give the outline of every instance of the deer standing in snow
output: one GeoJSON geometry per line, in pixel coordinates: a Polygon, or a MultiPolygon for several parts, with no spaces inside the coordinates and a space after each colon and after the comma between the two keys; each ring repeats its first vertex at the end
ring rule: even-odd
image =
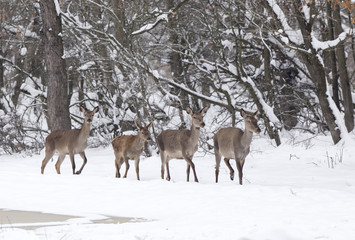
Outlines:
{"type": "Polygon", "coordinates": [[[195,166],[192,160],[194,154],[198,148],[198,141],[200,133],[200,128],[205,126],[205,123],[203,122],[203,118],[209,108],[207,106],[199,112],[195,113],[189,108],[186,109],[187,113],[191,116],[192,120],[192,125],[190,130],[186,129],[180,130],[166,130],[160,133],[157,138],[157,142],[160,153],[162,165],[161,166],[161,178],[164,179],[164,169],[166,166],[167,174],[166,179],[170,182],[169,161],[174,158],[179,159],[185,159],[187,163],[187,181],[189,181],[190,167],[192,168],[195,182],[199,182],[195,170],[195,166]]]}
{"type": "Polygon", "coordinates": [[[45,143],[45,157],[42,162],[41,171],[42,175],[46,166],[48,162],[53,156],[57,151],[59,154],[59,156],[55,166],[57,173],[60,174],[60,167],[67,154],[69,154],[72,166],[73,174],[80,174],[87,162],[87,159],[85,154],[85,150],[87,146],[87,140],[90,133],[90,130],[94,115],[100,109],[96,106],[92,112],[88,110],[82,106],[80,106],[80,110],[84,113],[84,122],[81,129],[60,130],[55,130],[50,133],[47,137],[45,143]],[[79,154],[83,160],[83,163],[80,169],[75,173],[75,166],[74,155],[79,154]]]}
{"type": "Polygon", "coordinates": [[[151,121],[147,126],[143,127],[135,121],[135,123],[138,129],[138,135],[129,135],[117,136],[112,142],[112,146],[114,150],[115,158],[116,178],[120,178],[120,168],[123,163],[125,163],[126,167],[125,173],[123,177],[126,178],[129,167],[129,160],[135,160],[135,166],[136,170],[137,180],[140,180],[139,171],[139,166],[140,156],[143,150],[144,145],[146,141],[151,139],[149,130],[152,125],[151,121]]]}
{"type": "Polygon", "coordinates": [[[254,114],[248,115],[242,108],[240,113],[243,118],[245,122],[245,130],[238,128],[230,127],[221,129],[215,134],[214,139],[214,148],[216,164],[215,175],[216,179],[216,183],[218,182],[219,166],[220,168],[221,157],[224,156],[224,161],[230,171],[230,176],[231,180],[234,180],[234,171],[229,162],[230,159],[235,159],[238,171],[239,177],[239,184],[242,185],[243,169],[246,157],[250,151],[250,146],[252,139],[253,133],[259,134],[261,131],[257,123],[256,114],[257,116],[257,110],[254,114]]]}

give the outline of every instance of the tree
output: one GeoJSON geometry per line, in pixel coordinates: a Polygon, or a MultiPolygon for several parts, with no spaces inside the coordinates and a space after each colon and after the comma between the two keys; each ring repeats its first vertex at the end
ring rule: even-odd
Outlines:
{"type": "Polygon", "coordinates": [[[62,26],[59,4],[56,0],[41,0],[40,3],[41,14],[43,23],[43,33],[42,38],[45,48],[46,78],[48,86],[47,97],[48,123],[50,130],[63,129],[71,129],[71,124],[69,114],[69,110],[68,87],[65,61],[63,57],[62,26]]]}
{"type": "MultiPolygon", "coordinates": [[[[324,52],[329,49],[335,47],[337,48],[337,61],[346,59],[341,52],[345,49],[340,47],[346,38],[346,32],[341,32],[339,25],[337,31],[337,37],[335,40],[327,39],[327,36],[323,36],[320,28],[318,27],[323,20],[322,19],[327,10],[327,4],[322,4],[317,1],[295,1],[289,2],[281,1],[263,0],[264,7],[272,17],[272,24],[269,25],[271,34],[280,44],[289,49],[293,56],[297,55],[301,61],[305,66],[310,79],[313,83],[315,88],[314,94],[317,96],[322,114],[325,120],[326,125],[330,132],[334,143],[339,142],[341,138],[348,134],[344,127],[344,119],[340,119],[340,114],[337,114],[336,104],[331,95],[327,81],[326,69],[324,63],[324,52]]],[[[345,93],[347,97],[348,88],[345,93]]],[[[340,16],[338,22],[340,25],[340,16]]],[[[339,64],[336,66],[339,68],[339,64]]]]}
{"type": "MultiPolygon", "coordinates": [[[[343,99],[344,113],[344,118],[346,127],[349,132],[354,129],[354,109],[352,99],[350,83],[346,64],[346,60],[344,44],[342,40],[336,47],[337,68],[340,81],[340,85],[342,90],[343,99]]],[[[340,5],[336,1],[334,9],[334,34],[337,39],[344,31],[342,27],[342,22],[340,9],[340,5]]]]}

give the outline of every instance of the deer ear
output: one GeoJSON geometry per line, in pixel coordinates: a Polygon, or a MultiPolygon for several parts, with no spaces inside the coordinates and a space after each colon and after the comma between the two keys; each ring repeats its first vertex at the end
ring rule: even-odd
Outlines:
{"type": "Polygon", "coordinates": [[[240,110],[241,117],[242,116],[244,118],[246,114],[246,113],[243,108],[240,110]]]}
{"type": "Polygon", "coordinates": [[[140,129],[141,127],[141,126],[135,119],[134,122],[137,128],[140,129]]]}
{"type": "Polygon", "coordinates": [[[86,108],[82,105],[79,106],[81,112],[85,112],[86,110],[86,108]]]}
{"type": "Polygon", "coordinates": [[[209,108],[209,106],[205,106],[200,112],[200,114],[201,112],[204,116],[209,108]]]}
{"type": "Polygon", "coordinates": [[[258,112],[258,109],[257,111],[253,113],[254,118],[255,117],[259,117],[257,116],[258,112]]]}
{"type": "Polygon", "coordinates": [[[187,107],[186,110],[187,113],[191,115],[193,114],[193,112],[190,107],[187,107]]]}
{"type": "Polygon", "coordinates": [[[99,107],[97,106],[96,106],[93,111],[94,111],[94,113],[98,112],[99,111],[99,107]]]}

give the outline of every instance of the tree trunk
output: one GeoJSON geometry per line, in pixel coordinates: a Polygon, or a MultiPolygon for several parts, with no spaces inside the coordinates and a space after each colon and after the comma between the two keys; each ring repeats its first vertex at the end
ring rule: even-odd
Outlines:
{"type": "MultiPolygon", "coordinates": [[[[334,49],[330,49],[329,52],[329,63],[331,71],[331,79],[333,95],[333,99],[335,103],[339,110],[340,110],[339,89],[338,78],[336,58],[335,51],[334,49]]],[[[334,40],[334,26],[333,22],[332,5],[329,1],[327,4],[327,14],[328,34],[328,40],[334,40]]]]}
{"type": "Polygon", "coordinates": [[[267,96],[270,106],[274,104],[274,96],[272,83],[271,68],[271,58],[269,50],[267,46],[265,44],[263,49],[264,65],[264,71],[266,84],[267,96]]]}
{"type": "Polygon", "coordinates": [[[322,112],[330,131],[334,144],[338,143],[341,139],[339,130],[337,125],[335,121],[335,117],[332,110],[331,110],[329,102],[327,98],[327,91],[325,73],[322,65],[318,60],[316,55],[312,56],[303,53],[302,58],[310,74],[312,80],[316,86],[317,90],[317,95],[322,112]]]}
{"type": "Polygon", "coordinates": [[[115,25],[115,35],[116,39],[120,42],[123,47],[128,48],[129,46],[129,42],[127,37],[128,35],[126,31],[125,32],[126,19],[124,5],[124,0],[112,0],[112,5],[113,11],[115,14],[113,21],[115,25]]]}
{"type": "Polygon", "coordinates": [[[62,32],[61,17],[57,14],[54,2],[53,0],[40,0],[40,6],[43,25],[43,38],[45,54],[44,54],[46,65],[46,77],[48,86],[47,99],[47,105],[49,121],[49,127],[51,130],[62,129],[70,129],[71,127],[69,112],[68,86],[66,73],[65,60],[62,58],[63,54],[62,32]]]}
{"type": "MultiPolygon", "coordinates": [[[[345,54],[344,43],[340,42],[336,48],[336,54],[339,73],[340,85],[342,90],[344,110],[345,116],[345,124],[349,132],[354,129],[354,112],[352,99],[350,83],[347,70],[346,63],[346,58],[345,54]]],[[[334,12],[334,32],[336,37],[343,32],[341,24],[340,8],[337,3],[334,12]]]]}
{"type": "MultiPolygon", "coordinates": [[[[168,25],[170,31],[169,34],[169,43],[172,49],[169,56],[172,79],[176,82],[180,83],[184,83],[182,59],[180,52],[181,50],[179,36],[177,32],[178,30],[178,14],[173,15],[169,18],[168,25]]],[[[176,102],[175,105],[179,110],[179,115],[182,123],[179,127],[183,129],[187,127],[183,116],[183,111],[189,106],[189,101],[188,96],[185,92],[178,89],[172,90],[174,95],[179,96],[181,102],[176,102]]],[[[169,0],[167,4],[169,9],[173,9],[175,0],[169,0]]]]}
{"type": "MultiPolygon", "coordinates": [[[[311,80],[315,84],[316,88],[316,92],[323,115],[328,126],[333,140],[335,144],[339,142],[341,138],[339,129],[335,121],[335,117],[330,107],[329,102],[327,98],[327,84],[325,75],[325,71],[323,67],[318,58],[317,53],[313,48],[311,41],[311,36],[312,26],[310,23],[306,22],[304,17],[299,10],[298,2],[293,2],[295,9],[298,9],[296,12],[297,21],[298,21],[307,52],[299,51],[300,56],[302,61],[305,65],[310,75],[311,80]]],[[[314,8],[315,4],[314,1],[311,5],[311,9],[314,8]]]]}

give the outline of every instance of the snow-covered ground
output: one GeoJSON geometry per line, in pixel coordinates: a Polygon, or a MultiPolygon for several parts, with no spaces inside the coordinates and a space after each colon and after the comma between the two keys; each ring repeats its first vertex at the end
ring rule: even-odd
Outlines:
{"type": "MultiPolygon", "coordinates": [[[[0,224],[0,239],[94,239],[157,240],[196,239],[279,240],[292,240],[329,239],[350,240],[355,239],[355,160],[353,156],[355,152],[355,146],[341,147],[332,145],[330,137],[309,138],[305,135],[290,135],[284,134],[282,146],[275,148],[265,136],[254,136],[251,153],[247,158],[244,170],[244,185],[240,186],[236,181],[230,182],[229,173],[223,162],[220,173],[219,184],[214,183],[214,156],[197,153],[194,160],[200,183],[186,182],[186,163],[182,160],[172,160],[170,166],[172,181],[160,180],[160,159],[158,155],[148,158],[142,157],[140,168],[141,181],[136,180],[133,161],[127,179],[114,179],[115,172],[113,152],[112,148],[87,149],[88,162],[81,175],[72,175],[68,156],[61,167],[62,174],[57,176],[53,162],[48,162],[44,175],[40,175],[40,167],[44,154],[31,156],[16,155],[8,156],[0,156],[0,209],[34,211],[77,216],[62,223],[24,223],[0,224]],[[136,218],[140,220],[132,222],[104,224],[93,221],[111,216],[136,218]],[[30,229],[22,228],[30,225],[39,225],[30,229]]],[[[82,160],[76,155],[76,166],[80,167],[82,160]]]]}

